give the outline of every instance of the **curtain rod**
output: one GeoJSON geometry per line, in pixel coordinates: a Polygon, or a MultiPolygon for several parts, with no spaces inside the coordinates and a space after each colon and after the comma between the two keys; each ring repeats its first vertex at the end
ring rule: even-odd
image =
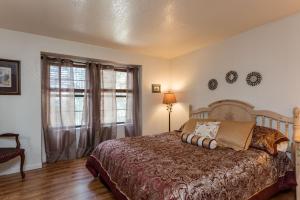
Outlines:
{"type": "Polygon", "coordinates": [[[54,57],[46,55],[41,55],[41,59],[44,59],[46,56],[46,58],[54,61],[54,62],[60,60],[69,60],[74,63],[77,64],[86,65],[90,62],[84,62],[73,60],[69,58],[54,57]]]}
{"type": "Polygon", "coordinates": [[[109,65],[121,67],[141,67],[141,65],[129,64],[123,64],[110,61],[108,61],[104,60],[87,58],[74,56],[60,54],[45,52],[41,52],[41,59],[43,59],[43,56],[53,59],[64,59],[73,61],[75,63],[79,64],[86,65],[90,63],[100,64],[105,65],[109,65]]]}

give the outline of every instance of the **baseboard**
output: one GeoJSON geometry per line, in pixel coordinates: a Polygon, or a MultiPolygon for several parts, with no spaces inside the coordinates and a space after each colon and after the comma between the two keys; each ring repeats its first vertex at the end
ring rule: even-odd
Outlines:
{"type": "MultiPolygon", "coordinates": [[[[10,168],[5,170],[2,172],[0,172],[0,176],[5,175],[16,173],[19,173],[20,171],[20,166],[14,165],[14,166],[10,168]]],[[[24,167],[24,171],[26,171],[42,168],[42,163],[36,163],[34,164],[26,164],[24,167]]]]}

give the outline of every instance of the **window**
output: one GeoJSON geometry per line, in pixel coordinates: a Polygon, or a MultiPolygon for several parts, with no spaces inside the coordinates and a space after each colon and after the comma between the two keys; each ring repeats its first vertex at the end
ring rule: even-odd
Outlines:
{"type": "MultiPolygon", "coordinates": [[[[74,67],[64,66],[60,67],[54,64],[50,66],[50,96],[51,94],[50,102],[51,104],[50,109],[55,109],[50,111],[51,125],[55,127],[61,124],[61,118],[65,120],[62,123],[65,126],[74,126],[78,127],[82,126],[82,118],[84,102],[84,90],[86,86],[86,67],[74,67]],[[58,116],[56,110],[61,110],[63,117],[58,116]],[[59,90],[61,93],[61,98],[59,98],[59,90]]],[[[103,91],[104,104],[102,108],[103,110],[103,123],[111,123],[115,121],[119,124],[125,123],[126,119],[127,101],[127,95],[132,91],[127,89],[127,71],[123,71],[118,69],[114,70],[105,70],[104,68],[102,76],[103,91]]]]}
{"type": "Polygon", "coordinates": [[[75,125],[78,126],[82,125],[82,118],[84,102],[84,92],[86,81],[86,69],[84,68],[75,67],[74,70],[74,81],[75,99],[75,125]]]}
{"type": "Polygon", "coordinates": [[[106,123],[110,123],[114,121],[114,120],[116,116],[117,124],[121,124],[126,122],[127,100],[127,96],[128,92],[130,92],[127,87],[127,71],[117,70],[103,70],[103,78],[104,108],[103,106],[104,112],[104,117],[103,122],[106,123]],[[115,111],[114,113],[114,108],[111,104],[111,102],[113,102],[111,98],[115,98],[116,113],[115,111]],[[112,90],[115,90],[115,96],[113,96],[112,90]],[[111,77],[114,76],[116,77],[111,77]]]}
{"type": "Polygon", "coordinates": [[[116,71],[116,92],[116,100],[117,118],[117,123],[123,123],[126,121],[127,99],[127,94],[128,93],[124,92],[124,89],[127,90],[127,72],[116,71]],[[123,90],[123,93],[122,91],[123,90]]]}
{"type": "MultiPolygon", "coordinates": [[[[76,126],[81,126],[82,121],[82,117],[84,98],[84,92],[86,80],[86,69],[83,67],[68,67],[64,66],[59,69],[59,66],[51,65],[50,68],[50,78],[51,100],[51,104],[50,108],[59,110],[58,106],[62,105],[61,109],[64,114],[70,116],[64,118],[63,125],[68,126],[76,126]],[[61,103],[57,101],[60,101],[58,94],[59,88],[61,88],[62,94],[61,103]],[[74,88],[74,93],[72,92],[74,88]],[[72,114],[75,113],[75,116],[72,114]]],[[[57,120],[62,120],[53,112],[49,112],[51,113],[50,117],[51,117],[52,126],[57,126],[60,122],[57,120]]]]}

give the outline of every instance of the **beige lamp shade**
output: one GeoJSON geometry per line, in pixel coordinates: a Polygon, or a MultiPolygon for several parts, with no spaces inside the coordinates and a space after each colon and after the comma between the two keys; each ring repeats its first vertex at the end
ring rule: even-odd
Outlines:
{"type": "Polygon", "coordinates": [[[166,92],[168,93],[164,93],[163,102],[163,104],[171,104],[176,103],[176,97],[174,93],[172,92],[166,92]]]}

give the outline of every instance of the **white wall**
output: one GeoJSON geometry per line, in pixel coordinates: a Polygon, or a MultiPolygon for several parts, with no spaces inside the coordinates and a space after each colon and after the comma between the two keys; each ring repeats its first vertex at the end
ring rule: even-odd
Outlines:
{"type": "MultiPolygon", "coordinates": [[[[30,34],[0,29],[0,58],[21,60],[21,96],[0,96],[0,132],[16,132],[20,134],[21,144],[26,150],[26,161],[25,168],[27,170],[41,167],[41,154],[42,150],[41,135],[41,87],[40,64],[40,52],[50,52],[99,59],[113,61],[126,64],[133,64],[142,65],[142,87],[143,133],[144,135],[162,132],[167,130],[167,113],[164,107],[161,103],[162,99],[162,94],[151,94],[151,83],[161,83],[163,91],[168,89],[169,72],[169,61],[110,49],[70,41],[62,40],[30,34]]],[[[0,165],[0,174],[3,174],[18,171],[19,164],[19,160],[15,159],[10,163],[0,165]]],[[[8,141],[0,143],[0,146],[7,145],[8,141]]]]}
{"type": "Polygon", "coordinates": [[[294,106],[300,106],[300,14],[299,14],[257,28],[233,37],[222,42],[199,50],[184,56],[176,58],[171,61],[171,69],[172,88],[180,94],[179,101],[189,103],[195,108],[205,106],[214,101],[222,99],[236,99],[245,101],[254,105],[259,109],[269,109],[292,117],[292,110],[294,106]],[[263,77],[262,83],[256,87],[251,87],[246,84],[246,75],[252,71],[257,71],[261,73],[263,77]],[[239,77],[237,82],[233,84],[226,83],[225,78],[225,74],[231,70],[237,70],[239,77]],[[207,86],[208,80],[215,77],[219,83],[218,88],[214,91],[210,91],[207,86]]]}

